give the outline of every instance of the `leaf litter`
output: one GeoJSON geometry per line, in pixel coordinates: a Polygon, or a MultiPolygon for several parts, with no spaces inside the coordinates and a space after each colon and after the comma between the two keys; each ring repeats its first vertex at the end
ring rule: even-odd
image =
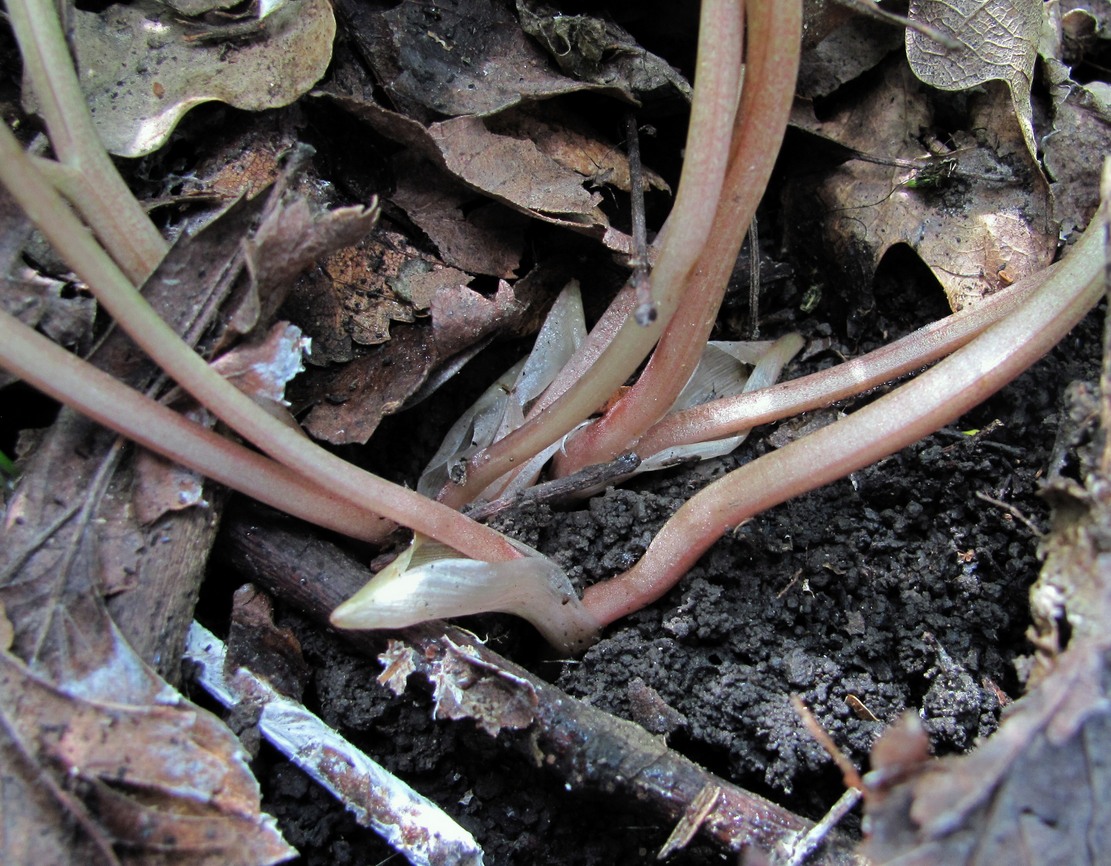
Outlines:
{"type": "MultiPolygon", "coordinates": [[[[360,61],[371,65],[374,79],[358,79],[340,50],[334,75],[318,88],[316,103],[340,108],[359,118],[397,183],[387,197],[387,221],[359,248],[320,258],[322,248],[300,242],[320,215],[297,197],[275,222],[270,245],[256,247],[254,273],[268,289],[240,288],[241,330],[271,326],[276,306],[299,307],[323,366],[298,384],[297,409],[313,406],[306,426],[335,443],[366,441],[383,416],[408,404],[447,366],[497,335],[520,335],[534,330],[565,274],[550,261],[532,261],[538,223],[579,232],[619,255],[629,252],[627,237],[613,225],[602,190],[625,190],[627,166],[619,146],[582,126],[559,100],[572,93],[666,104],[684,99],[683,78],[605,18],[560,14],[537,4],[517,4],[533,42],[502,4],[443,4],[439,17],[429,19],[425,4],[405,2],[384,13],[356,3],[336,4],[360,61]],[[304,253],[285,269],[271,270],[295,244],[304,253]],[[295,282],[295,274],[312,260],[321,268],[295,282]],[[636,65],[646,76],[637,81],[620,63],[636,65]],[[490,289],[478,277],[505,280],[490,289]]],[[[885,164],[850,158],[842,167],[851,174],[824,190],[822,203],[845,215],[840,243],[856,281],[867,280],[892,245],[909,244],[933,268],[957,307],[1041,264],[1055,246],[1058,220],[1064,232],[1089,218],[1093,189],[1083,187],[1083,159],[1068,162],[1078,140],[1087,154],[1106,149],[1106,102],[1099,86],[1077,86],[1065,66],[1055,69],[1054,134],[1043,141],[1053,186],[1048,189],[1030,156],[1029,111],[1029,23],[1002,31],[1023,62],[995,70],[963,28],[933,18],[914,4],[911,12],[966,39],[971,54],[956,55],[976,81],[1005,80],[1006,87],[990,87],[964,126],[975,134],[934,140],[936,100],[921,100],[889,126],[854,139],[850,117],[809,119],[803,125],[858,153],[886,158],[885,164]],[[968,243],[952,245],[963,212],[1017,214],[1008,224],[970,233],[968,243]],[[932,187],[922,183],[928,166],[944,166],[949,175],[932,187]]],[[[1076,742],[1103,743],[1106,715],[1065,686],[1087,685],[1101,695],[1102,660],[1068,655],[1086,643],[1076,637],[1059,658],[1049,654],[1047,676],[1011,716],[1026,723],[1000,730],[1001,746],[926,772],[908,807],[902,788],[892,787],[886,812],[877,812],[876,845],[952,845],[955,858],[985,829],[985,803],[1005,812],[1014,802],[1007,760],[1019,768],[1058,762],[1066,771],[1099,777],[1100,767],[1073,765],[1076,742]],[[955,762],[969,761],[961,777],[943,778],[955,762]]],[[[91,844],[106,850],[146,813],[127,787],[96,775],[112,763],[108,752],[103,765],[83,776],[104,821],[71,797],[57,799],[89,827],[91,844]]],[[[121,594],[139,578],[105,579],[114,566],[101,566],[101,575],[52,590],[75,634],[116,634],[87,600],[108,587],[121,594]]],[[[94,642],[92,679],[119,670],[144,682],[116,637],[94,642]]],[[[27,609],[9,585],[5,609],[15,647],[26,646],[27,609]]],[[[878,107],[893,94],[915,104],[917,84],[881,69],[878,107]]],[[[369,227],[369,211],[358,208],[337,219],[355,242],[369,227]]],[[[836,86],[868,72],[884,51],[873,50],[852,69],[830,73],[836,86]]],[[[232,47],[274,50],[259,31],[237,30],[232,47]]],[[[1049,819],[1034,827],[1006,828],[1011,837],[1044,841],[1049,819]]],[[[66,747],[50,746],[67,760],[81,755],[82,731],[75,729],[66,747]]],[[[14,667],[17,688],[37,695],[38,683],[14,667]]],[[[68,528],[73,504],[41,519],[68,528]]],[[[69,569],[90,568],[81,537],[69,569]]],[[[62,673],[77,653],[44,654],[62,673]]],[[[62,650],[63,629],[41,643],[45,650],[62,650]]],[[[912,51],[931,56],[937,46],[908,39],[912,51]]],[[[32,750],[29,779],[47,782],[32,750]]],[[[943,65],[921,74],[936,81],[954,74],[943,65]]],[[[1043,601],[1070,596],[1059,588],[1042,592],[1043,601]]],[[[135,540],[132,561],[141,562],[145,543],[135,540]]],[[[1084,816],[1083,789],[1070,804],[1084,816]]],[[[90,472],[72,471],[75,488],[90,472]]],[[[241,169],[231,168],[226,177],[235,185],[241,169]]],[[[105,712],[93,697],[91,715],[105,712]]],[[[205,24],[192,32],[221,33],[205,24]]],[[[877,45],[867,33],[857,45],[877,45]]],[[[262,172],[274,171],[271,153],[262,172]]],[[[33,804],[43,788],[26,794],[33,804]]]]}

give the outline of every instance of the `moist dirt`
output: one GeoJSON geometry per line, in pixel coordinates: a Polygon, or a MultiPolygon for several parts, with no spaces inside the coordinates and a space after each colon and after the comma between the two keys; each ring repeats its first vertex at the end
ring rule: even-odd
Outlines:
{"type": "MultiPolygon", "coordinates": [[[[869,749],[885,727],[906,711],[920,713],[937,755],[965,751],[996,728],[1002,706],[1021,694],[1020,661],[1029,650],[1027,590],[1038,574],[1038,535],[1049,523],[1038,487],[1051,462],[1068,459],[1054,451],[1068,382],[1097,377],[1100,342],[1098,315],[1092,315],[1042,362],[956,424],[852,476],[759,515],[727,534],[661,601],[615,625],[580,659],[554,659],[528,626],[505,616],[483,616],[461,622],[499,651],[588,703],[639,723],[712,772],[814,819],[820,817],[843,791],[840,773],[804,728],[789,699],[798,694],[857,767],[867,770],[869,749]]],[[[652,862],[673,827],[643,806],[603,792],[575,790],[466,722],[433,721],[429,689],[416,686],[397,699],[376,683],[377,662],[347,653],[341,640],[285,610],[282,621],[295,627],[314,673],[306,702],[356,744],[442,806],[481,841],[489,864],[635,864],[652,862]]],[[[526,506],[500,514],[494,524],[554,558],[580,587],[631,566],[669,515],[702,486],[796,434],[874,398],[870,396],[753,435],[731,456],[659,472],[570,507],[526,506]]],[[[820,350],[788,370],[795,377],[867,350],[945,312],[926,288],[882,277],[867,299],[828,299],[830,314],[822,320],[794,313],[795,290],[783,287],[768,316],[776,331],[795,326],[820,350]]],[[[306,864],[376,864],[393,853],[294,768],[263,750],[257,767],[269,808],[306,864]]],[[[383,431],[397,442],[414,441],[409,425],[426,425],[437,400],[401,416],[383,431]]],[[[697,839],[670,862],[682,864],[730,862],[731,856],[697,839]]]]}

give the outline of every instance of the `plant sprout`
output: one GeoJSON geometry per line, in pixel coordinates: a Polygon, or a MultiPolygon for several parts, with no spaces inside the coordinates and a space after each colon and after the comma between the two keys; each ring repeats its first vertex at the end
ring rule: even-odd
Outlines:
{"type": "Polygon", "coordinates": [[[1097,301],[1102,291],[1107,195],[1094,222],[1063,261],[974,309],[955,314],[870,355],[813,376],[674,410],[704,355],[725,284],[772,169],[787,121],[800,51],[801,3],[796,0],[703,1],[695,85],[684,167],[672,213],[661,233],[649,294],[656,320],[633,314],[642,302],[631,285],[623,289],[589,335],[576,324],[555,363],[550,335],[541,334],[539,351],[512,375],[522,399],[495,408],[493,396],[460,424],[437,472],[421,488],[440,501],[383,480],[343,461],[268,414],[216,373],[156,315],[136,289],[154,271],[166,247],[95,140],[52,5],[45,0],[9,0],[9,12],[58,163],[27,156],[8,128],[0,129],[0,180],[114,319],[167,373],[263,455],[202,428],[68,354],[6,314],[0,312],[0,364],[44,391],[141,444],[280,509],[363,540],[379,541],[398,523],[418,533],[410,550],[335,613],[336,624],[360,628],[395,627],[425,619],[488,610],[512,611],[531,620],[551,643],[572,652],[590,643],[604,626],[664,595],[719,536],[755,513],[874,462],[945,425],[1004,385],[1049,350],[1097,301]],[[456,510],[476,498],[531,482],[549,453],[557,453],[553,473],[562,476],[633,449],[646,456],[740,434],[758,423],[831,403],[954,353],[917,378],[842,420],[743,466],[698,493],[665,524],[641,560],[626,572],[588,587],[581,601],[555,564],[456,510]],[[443,480],[460,443],[488,427],[457,483],[443,480]],[[586,422],[653,353],[641,376],[597,421],[586,422]]]}

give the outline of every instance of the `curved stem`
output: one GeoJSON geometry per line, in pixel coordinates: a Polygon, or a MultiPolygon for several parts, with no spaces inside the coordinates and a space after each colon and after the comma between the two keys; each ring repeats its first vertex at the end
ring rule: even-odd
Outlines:
{"type": "Polygon", "coordinates": [[[637,450],[643,459],[669,448],[732,436],[760,425],[829,405],[919,369],[960,348],[986,328],[1008,315],[1036,290],[1052,272],[1051,268],[1020,280],[1006,290],[914,332],[868,354],[823,371],[754,391],[716,400],[667,416],[651,428],[637,443],[637,450]]]}
{"type": "Polygon", "coordinates": [[[743,466],[698,493],[665,524],[640,561],[626,573],[587,588],[583,602],[600,621],[607,624],[658,599],[670,589],[719,536],[733,526],[774,505],[842,477],[891,454],[950,423],[1017,376],[1045,354],[1096,304],[1104,292],[1104,215],[1100,216],[1042,286],[1017,310],[928,371],[852,415],[743,466]]]}
{"type": "Polygon", "coordinates": [[[506,437],[473,457],[468,469],[466,486],[449,486],[441,493],[441,501],[459,506],[486,488],[490,483],[574,428],[620,387],[652,349],[679,304],[682,285],[709,236],[726,169],[730,132],[737,105],[740,63],[741,0],[704,0],[701,9],[695,91],[688,134],[686,154],[668,236],[651,277],[652,296],[658,319],[645,328],[628,317],[614,339],[587,372],[551,405],[506,437]]]}
{"type": "Polygon", "coordinates": [[[8,0],[7,6],[11,22],[23,56],[25,70],[48,130],[51,143],[60,163],[71,170],[72,184],[68,193],[111,255],[132,282],[140,284],[153,272],[165,254],[168,245],[132,195],[103,147],[88,111],[54,4],[49,0],[8,0]]]}
{"type": "Polygon", "coordinates": [[[785,131],[797,77],[802,17],[800,3],[781,0],[750,0],[747,9],[748,45],[744,82],[724,189],[709,239],[689,277],[683,301],[639,379],[604,416],[573,437],[556,461],[556,475],[570,474],[587,465],[606,462],[637,445],[640,435],[667,412],[693,373],[714,324],[724,292],[747,231],[771,175],[785,131]]]}
{"type": "Polygon", "coordinates": [[[57,251],[85,281],[121,327],[147,354],[187,391],[232,428],[281,463],[360,508],[380,514],[432,537],[471,557],[495,561],[518,558],[520,554],[502,535],[461,515],[456,511],[359,469],[310,442],[301,433],[268,414],[214,371],[161,319],[73,215],[27,157],[7,127],[0,125],[0,179],[57,251]]]}
{"type": "Polygon", "coordinates": [[[124,385],[111,376],[66,351],[0,309],[0,364],[29,384],[101,424],[143,446],[231,488],[296,517],[361,540],[380,542],[395,525],[319,488],[292,470],[186,419],[174,411],[124,385]]]}

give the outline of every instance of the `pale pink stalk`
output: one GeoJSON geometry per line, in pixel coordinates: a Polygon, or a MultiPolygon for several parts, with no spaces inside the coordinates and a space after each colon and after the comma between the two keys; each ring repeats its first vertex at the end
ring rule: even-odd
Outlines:
{"type": "Polygon", "coordinates": [[[983,330],[1006,316],[1041,285],[1052,271],[1046,270],[1022,279],[1007,289],[959,312],[933,323],[868,354],[820,372],[751,392],[716,400],[669,415],[653,426],[637,443],[637,453],[644,458],[669,448],[728,437],[758,426],[832,404],[917,370],[960,348],[983,330]]]}
{"type": "Polygon", "coordinates": [[[380,542],[396,525],[319,488],[299,474],[270,459],[214,433],[132,389],[92,365],[67,352],[0,309],[0,365],[39,390],[114,431],[159,454],[268,505],[315,524],[364,541],[380,542]]]}
{"type": "Polygon", "coordinates": [[[916,379],[841,420],[737,469],[694,496],[664,525],[641,560],[630,571],[587,588],[583,602],[598,621],[607,624],[658,599],[672,588],[718,537],[759,512],[863,468],[945,426],[1001,388],[1049,351],[1103,296],[1105,214],[1091,226],[1064,261],[1055,266],[1051,275],[1018,309],[916,379]]]}
{"type": "Polygon", "coordinates": [[[696,368],[714,324],[727,283],[747,231],[771,175],[786,128],[796,83],[801,35],[801,4],[782,0],[750,0],[747,9],[748,44],[742,93],[730,150],[729,166],[710,237],[689,277],[683,300],[639,380],[599,419],[572,437],[554,463],[557,475],[570,474],[590,464],[608,462],[630,449],[639,450],[638,438],[668,411],[696,368]]]}
{"type": "Polygon", "coordinates": [[[725,174],[732,123],[736,110],[740,68],[741,0],[704,0],[701,10],[695,89],[685,159],[667,239],[651,276],[651,292],[658,319],[646,328],[627,318],[618,333],[584,375],[552,404],[505,438],[476,455],[468,467],[466,486],[447,486],[440,497],[443,502],[459,506],[486,488],[491,482],[563,436],[591,414],[623,384],[652,349],[680,303],[682,286],[709,236],[725,174]]]}
{"type": "Polygon", "coordinates": [[[73,201],[114,259],[131,281],[141,284],[160,262],[169,246],[132,195],[103,147],[88,112],[53,0],[7,0],[8,13],[23,56],[25,74],[30,83],[49,134],[50,142],[61,165],[55,176],[63,178],[66,195],[73,201]]]}

